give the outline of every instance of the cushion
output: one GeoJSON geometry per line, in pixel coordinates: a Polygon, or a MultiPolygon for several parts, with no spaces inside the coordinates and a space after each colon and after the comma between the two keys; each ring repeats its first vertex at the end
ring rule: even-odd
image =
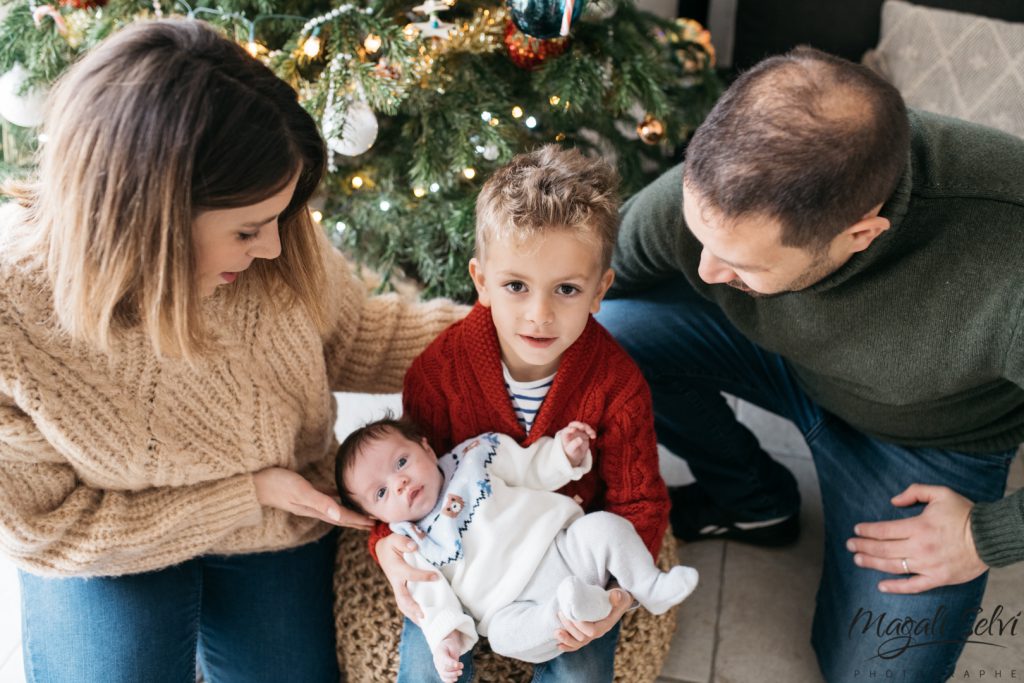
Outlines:
{"type": "Polygon", "coordinates": [[[910,106],[982,124],[1024,137],[1024,23],[1015,23],[953,11],[924,7],[897,0],[886,0],[882,8],[881,36],[877,49],[864,60],[878,70],[898,88],[910,106]]]}
{"type": "MultiPolygon", "coordinates": [[[[367,534],[346,529],[339,538],[335,577],[335,617],[339,665],[349,681],[382,683],[396,680],[398,667],[398,646],[403,618],[396,606],[389,586],[382,572],[369,555],[367,548],[367,534]]],[[[633,610],[624,617],[615,662],[615,683],[649,683],[658,677],[668,652],[675,628],[677,606],[662,615],[654,616],[642,609],[633,610]]],[[[487,648],[486,639],[482,639],[475,652],[476,681],[501,683],[527,683],[532,677],[532,665],[496,655],[487,648]]],[[[668,531],[665,536],[658,560],[658,566],[665,570],[678,563],[677,542],[668,531]]]]}

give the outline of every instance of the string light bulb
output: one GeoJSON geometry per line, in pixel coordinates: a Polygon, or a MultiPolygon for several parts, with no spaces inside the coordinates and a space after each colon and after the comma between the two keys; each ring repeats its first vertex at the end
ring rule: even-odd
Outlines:
{"type": "Polygon", "coordinates": [[[307,57],[314,58],[319,55],[321,48],[321,41],[319,37],[320,28],[316,27],[311,35],[304,43],[302,49],[303,52],[307,57]]]}
{"type": "Polygon", "coordinates": [[[412,191],[415,197],[420,198],[425,197],[426,191],[423,187],[415,186],[412,191]]]}
{"type": "Polygon", "coordinates": [[[554,106],[558,105],[560,101],[560,97],[557,95],[553,95],[549,97],[549,101],[550,105],[554,106]]]}
{"type": "Polygon", "coordinates": [[[321,223],[323,218],[322,212],[318,210],[312,210],[311,215],[312,219],[317,223],[321,223]]]}
{"type": "Polygon", "coordinates": [[[431,193],[435,193],[439,191],[440,190],[440,186],[437,182],[433,182],[429,187],[431,193]]]}
{"type": "Polygon", "coordinates": [[[512,115],[515,119],[519,119],[524,115],[524,111],[521,107],[517,105],[512,108],[512,115]]]}
{"type": "Polygon", "coordinates": [[[351,184],[354,189],[360,189],[364,184],[364,179],[359,175],[355,175],[351,180],[351,184]]]}
{"type": "Polygon", "coordinates": [[[533,129],[537,125],[537,121],[535,117],[529,115],[524,122],[527,128],[533,129]]]}
{"type": "Polygon", "coordinates": [[[369,33],[362,44],[369,54],[374,54],[382,47],[382,41],[381,37],[373,33],[369,33]]]}
{"type": "Polygon", "coordinates": [[[475,169],[471,167],[468,167],[463,170],[463,174],[465,178],[471,180],[475,177],[476,173],[475,169]]]}

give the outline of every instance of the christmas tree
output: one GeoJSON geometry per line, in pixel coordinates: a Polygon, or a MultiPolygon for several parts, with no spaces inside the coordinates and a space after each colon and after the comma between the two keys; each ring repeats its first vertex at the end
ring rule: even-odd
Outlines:
{"type": "Polygon", "coordinates": [[[447,295],[468,302],[473,293],[465,268],[473,246],[473,208],[477,192],[490,173],[519,152],[553,140],[616,160],[627,196],[678,159],[678,149],[710,108],[719,91],[709,36],[697,23],[685,20],[669,22],[637,9],[630,0],[449,0],[428,0],[417,6],[394,1],[333,4],[323,0],[228,0],[190,5],[184,0],[61,0],[55,5],[36,0],[0,0],[0,114],[4,119],[0,176],[29,173],[46,86],[80,55],[122,25],[144,18],[182,15],[216,24],[295,87],[303,104],[320,123],[331,154],[329,171],[314,213],[340,246],[384,275],[384,286],[393,273],[403,273],[421,282],[426,296],[447,295]]]}

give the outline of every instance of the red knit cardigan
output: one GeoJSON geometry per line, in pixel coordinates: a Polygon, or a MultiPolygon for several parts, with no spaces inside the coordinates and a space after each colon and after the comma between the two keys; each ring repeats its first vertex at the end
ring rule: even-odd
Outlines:
{"type": "MultiPolygon", "coordinates": [[[[542,436],[551,436],[575,419],[593,426],[598,436],[591,446],[595,466],[583,478],[560,489],[561,493],[579,498],[585,511],[607,510],[631,521],[653,557],[657,556],[668,522],[669,500],[666,487],[660,475],[650,391],[637,366],[604,328],[591,317],[580,337],[564,353],[553,383],[528,436],[518,422],[504,382],[498,338],[489,309],[477,304],[465,319],[450,326],[414,362],[405,377],[403,399],[404,413],[422,426],[436,451],[442,454],[468,438],[490,431],[511,435],[522,445],[529,445],[542,436]]],[[[371,553],[379,539],[391,532],[386,525],[378,525],[370,537],[371,553]]]]}

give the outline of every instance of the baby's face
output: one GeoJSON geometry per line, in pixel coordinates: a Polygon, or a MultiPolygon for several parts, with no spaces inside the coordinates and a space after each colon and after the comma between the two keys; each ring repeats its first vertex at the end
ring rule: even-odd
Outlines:
{"type": "Polygon", "coordinates": [[[410,441],[397,433],[389,433],[385,437],[367,444],[358,452],[345,478],[346,487],[368,514],[385,523],[419,520],[433,509],[440,494],[443,477],[437,465],[436,456],[424,438],[420,443],[410,441]]]}

